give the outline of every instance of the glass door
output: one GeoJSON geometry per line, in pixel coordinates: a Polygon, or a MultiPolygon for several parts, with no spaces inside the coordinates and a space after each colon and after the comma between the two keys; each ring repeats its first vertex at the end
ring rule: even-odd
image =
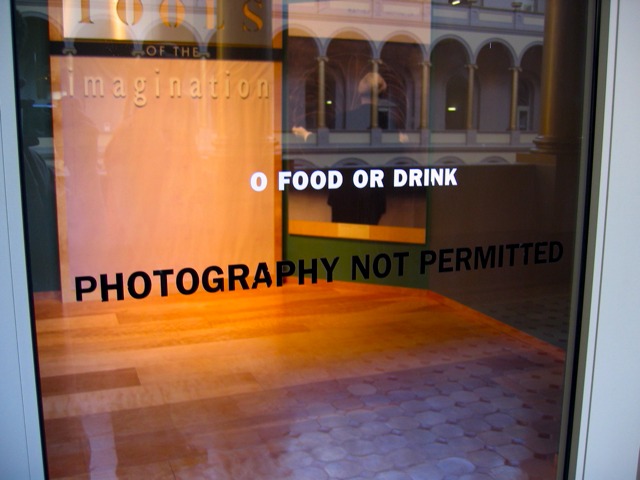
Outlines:
{"type": "Polygon", "coordinates": [[[589,169],[590,73],[585,70],[594,47],[587,41],[591,4],[439,1],[95,0],[13,1],[17,45],[23,182],[31,285],[48,474],[50,478],[381,479],[546,479],[563,476],[570,385],[579,285],[585,179],[589,169]]]}

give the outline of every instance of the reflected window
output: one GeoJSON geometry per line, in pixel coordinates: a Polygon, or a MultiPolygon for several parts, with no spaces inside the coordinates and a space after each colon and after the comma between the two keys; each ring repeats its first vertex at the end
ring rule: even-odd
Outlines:
{"type": "Polygon", "coordinates": [[[445,116],[445,130],[460,130],[465,129],[467,94],[467,79],[462,76],[455,76],[449,80],[446,86],[445,116]]]}
{"type": "Polygon", "coordinates": [[[525,80],[520,80],[518,84],[517,122],[517,129],[523,131],[528,131],[532,130],[533,97],[532,93],[532,89],[529,82],[525,80]]]}

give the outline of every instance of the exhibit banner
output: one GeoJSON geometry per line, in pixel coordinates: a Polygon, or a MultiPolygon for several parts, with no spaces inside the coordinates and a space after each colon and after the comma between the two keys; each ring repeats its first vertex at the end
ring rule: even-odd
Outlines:
{"type": "MultiPolygon", "coordinates": [[[[201,271],[210,265],[251,264],[275,260],[277,230],[274,195],[262,195],[249,188],[249,180],[255,171],[265,172],[266,179],[272,178],[277,159],[275,149],[276,118],[274,108],[275,70],[271,62],[195,59],[166,59],[54,56],[51,60],[54,91],[54,139],[59,238],[64,291],[75,290],[89,278],[114,286],[114,296],[121,299],[127,287],[122,278],[123,273],[145,272],[141,286],[130,289],[141,295],[149,289],[153,275],[165,291],[168,278],[175,282],[175,274],[185,268],[201,271]]],[[[189,283],[198,282],[188,271],[189,283]]]]}
{"type": "MultiPolygon", "coordinates": [[[[53,135],[61,283],[64,300],[81,301],[95,296],[102,299],[144,298],[150,294],[167,295],[169,291],[194,292],[200,288],[217,291],[216,280],[229,274],[247,278],[246,268],[279,259],[280,242],[279,203],[275,194],[262,194],[249,187],[253,174],[260,171],[261,181],[274,183],[274,171],[280,166],[278,152],[280,68],[276,66],[269,28],[247,2],[243,9],[230,6],[210,45],[203,47],[195,43],[172,43],[186,13],[197,15],[196,4],[186,11],[181,1],[168,10],[165,3],[118,2],[115,10],[97,2],[82,2],[77,9],[68,0],[63,6],[65,41],[54,41],[53,46],[61,51],[51,56],[53,135]],[[106,17],[105,25],[125,27],[158,28],[141,48],[123,34],[107,38],[97,21],[106,17]],[[72,52],[68,47],[67,30],[79,34],[72,52]],[[128,50],[128,58],[118,54],[128,50]]],[[[261,2],[256,4],[262,15],[271,14],[261,2]]]]}

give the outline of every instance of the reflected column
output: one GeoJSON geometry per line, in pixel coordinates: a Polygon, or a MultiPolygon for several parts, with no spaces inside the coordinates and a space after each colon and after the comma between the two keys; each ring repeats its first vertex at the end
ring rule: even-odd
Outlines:
{"type": "Polygon", "coordinates": [[[379,59],[373,59],[372,62],[372,71],[371,94],[371,130],[379,128],[378,117],[379,95],[379,65],[383,62],[379,59]]]}
{"type": "Polygon", "coordinates": [[[578,153],[582,128],[582,118],[586,26],[586,2],[577,1],[571,2],[564,0],[548,0],[546,4],[543,59],[542,57],[542,100],[541,123],[539,135],[534,141],[535,145],[534,151],[544,153],[578,153]]]}
{"type": "Polygon", "coordinates": [[[517,130],[517,115],[518,97],[518,93],[519,73],[523,70],[519,67],[514,67],[516,66],[510,68],[512,73],[511,108],[510,115],[509,130],[513,131],[517,130]]]}
{"type": "Polygon", "coordinates": [[[572,252],[577,218],[580,174],[585,76],[587,9],[588,2],[559,0],[547,0],[545,8],[545,24],[541,79],[541,118],[539,134],[534,140],[534,146],[530,153],[517,155],[518,162],[538,165],[537,170],[540,194],[539,198],[541,219],[546,219],[549,233],[565,243],[565,261],[557,275],[558,280],[570,281],[572,252]]]}
{"type": "Polygon", "coordinates": [[[318,85],[317,122],[317,128],[326,128],[326,102],[325,93],[326,89],[325,84],[325,66],[328,59],[326,56],[317,57],[318,65],[318,85]]]}
{"type": "Polygon", "coordinates": [[[420,64],[421,68],[421,92],[420,115],[420,130],[428,130],[429,126],[428,107],[429,109],[429,84],[431,63],[429,61],[425,61],[420,64]]]}
{"type": "Polygon", "coordinates": [[[477,69],[477,65],[473,64],[466,65],[468,72],[467,97],[466,122],[465,126],[466,130],[473,130],[473,115],[474,93],[475,71],[477,69]]]}

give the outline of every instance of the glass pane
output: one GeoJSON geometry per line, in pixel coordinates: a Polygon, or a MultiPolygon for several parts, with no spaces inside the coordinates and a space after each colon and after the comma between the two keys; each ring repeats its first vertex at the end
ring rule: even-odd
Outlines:
{"type": "Polygon", "coordinates": [[[128,478],[303,479],[350,478],[445,479],[550,479],[561,473],[567,419],[562,414],[573,328],[572,306],[580,292],[573,279],[582,235],[580,185],[589,163],[582,140],[588,82],[587,3],[487,1],[350,0],[346,1],[100,0],[14,1],[27,236],[48,470],[51,478],[128,478]]]}

